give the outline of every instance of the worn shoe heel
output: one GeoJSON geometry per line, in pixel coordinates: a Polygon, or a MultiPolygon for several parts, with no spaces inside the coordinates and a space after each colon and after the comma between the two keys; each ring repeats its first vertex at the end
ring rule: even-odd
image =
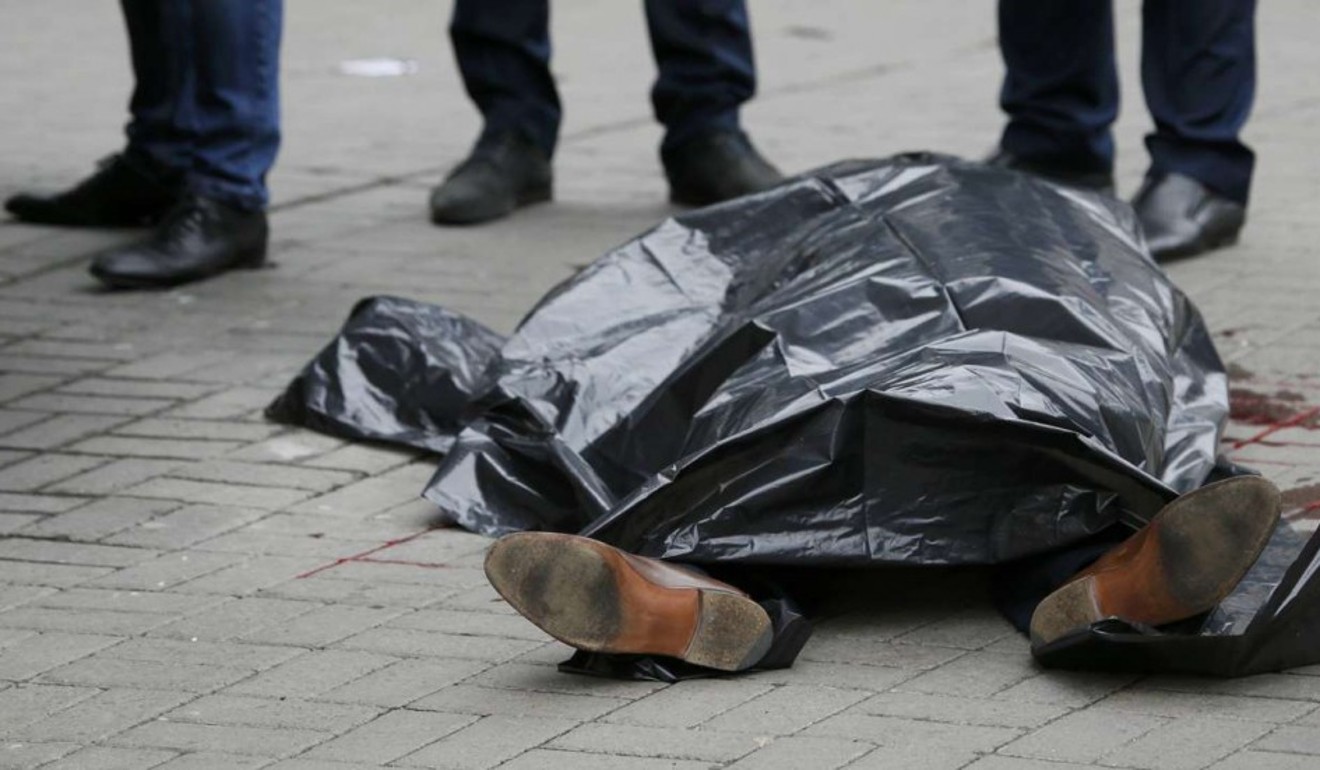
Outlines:
{"type": "Polygon", "coordinates": [[[1112,617],[1156,627],[1203,613],[1215,607],[1236,587],[1260,555],[1275,530],[1281,505],[1277,487],[1261,477],[1238,477],[1210,484],[1180,497],[1165,506],[1148,525],[1042,601],[1033,614],[1030,630],[1033,646],[1045,645],[1067,634],[1084,630],[1097,620],[1112,617]]]}
{"type": "Polygon", "coordinates": [[[518,533],[501,538],[488,552],[484,568],[491,585],[518,613],[555,638],[578,649],[596,652],[663,655],[724,671],[742,670],[757,663],[769,648],[773,635],[768,615],[757,603],[732,587],[680,567],[626,553],[598,541],[571,535],[548,533],[518,533]]]}

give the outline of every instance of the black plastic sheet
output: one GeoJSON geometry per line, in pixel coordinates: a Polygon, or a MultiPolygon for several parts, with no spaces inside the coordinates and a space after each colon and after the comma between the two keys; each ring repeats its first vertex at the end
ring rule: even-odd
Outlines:
{"type": "MultiPolygon", "coordinates": [[[[1080,543],[1114,526],[1137,526],[1179,494],[1203,484],[1213,471],[1227,408],[1227,377],[1198,313],[1147,255],[1129,208],[1112,198],[1062,188],[1019,174],[938,156],[914,155],[879,161],[841,163],[798,178],[772,191],[675,217],[604,256],[545,296],[507,340],[442,309],[386,297],[360,303],[342,333],[271,407],[272,417],[344,435],[398,442],[446,453],[424,494],[463,527],[493,536],[527,528],[580,532],[637,553],[721,568],[988,565],[1016,562],[1080,543]]],[[[1237,674],[1319,660],[1315,541],[1282,525],[1266,556],[1236,594],[1194,627],[1164,633],[1105,624],[1038,655],[1047,664],[1237,674]]]]}

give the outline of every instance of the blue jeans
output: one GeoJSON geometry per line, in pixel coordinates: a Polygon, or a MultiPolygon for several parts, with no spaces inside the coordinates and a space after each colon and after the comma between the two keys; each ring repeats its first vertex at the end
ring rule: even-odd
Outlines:
{"type": "Polygon", "coordinates": [[[181,176],[189,190],[242,209],[263,209],[269,201],[265,178],[274,162],[280,142],[278,76],[283,0],[120,0],[129,33],[136,85],[131,99],[127,154],[153,163],[181,176]]]}
{"type": "MultiPolygon", "coordinates": [[[[755,93],[755,73],[748,17],[744,0],[646,0],[645,7],[654,55],[659,73],[651,95],[656,118],[667,128],[663,148],[672,149],[704,131],[739,128],[739,107],[755,93]]],[[[467,91],[484,116],[484,137],[511,131],[523,134],[549,155],[553,154],[563,111],[550,69],[549,0],[456,0],[449,30],[467,91]]]]}
{"type": "MultiPolygon", "coordinates": [[[[1141,79],[1155,129],[1146,139],[1152,174],[1179,173],[1195,178],[1218,193],[1243,204],[1247,200],[1255,155],[1238,139],[1254,98],[1256,74],[1254,38],[1255,0],[1144,0],[1141,79]]],[[[1115,63],[1112,0],[999,0],[1000,42],[1007,71],[1000,102],[1010,119],[1000,143],[1004,149],[1026,159],[1079,172],[1109,171],[1113,166],[1114,144],[1110,129],[1119,109],[1119,86],[1115,63]]]]}

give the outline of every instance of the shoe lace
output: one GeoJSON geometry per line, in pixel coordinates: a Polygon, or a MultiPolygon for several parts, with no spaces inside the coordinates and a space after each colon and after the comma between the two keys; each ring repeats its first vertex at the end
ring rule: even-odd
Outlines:
{"type": "Polygon", "coordinates": [[[153,239],[155,244],[167,250],[171,247],[178,246],[204,233],[210,216],[208,209],[200,199],[194,196],[187,196],[162,219],[155,232],[153,239]]]}

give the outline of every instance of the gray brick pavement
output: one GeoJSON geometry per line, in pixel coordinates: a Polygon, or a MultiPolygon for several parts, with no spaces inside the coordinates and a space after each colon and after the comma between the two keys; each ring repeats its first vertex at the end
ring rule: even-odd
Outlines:
{"type": "MultiPolygon", "coordinates": [[[[0,223],[0,768],[107,770],[350,770],[373,767],[550,769],[823,768],[945,770],[1061,770],[1086,767],[1296,770],[1320,764],[1320,667],[1233,681],[1043,672],[1029,662],[1026,643],[991,610],[975,578],[949,576],[878,596],[865,608],[823,624],[794,669],[670,686],[569,677],[554,670],[568,651],[518,619],[485,584],[479,565],[484,539],[438,526],[437,510],[416,497],[433,464],[411,452],[351,443],[263,422],[260,410],[365,293],[396,293],[442,303],[506,331],[543,292],[598,253],[669,214],[644,95],[653,71],[635,6],[598,0],[556,5],[556,66],[569,110],[557,163],[557,201],[490,228],[437,230],[422,218],[426,189],[467,147],[476,129],[442,33],[444,10],[425,0],[399,0],[388,15],[349,0],[290,0],[286,52],[286,144],[274,181],[275,268],[154,294],[99,294],[84,273],[87,254],[132,234],[66,232],[0,223]],[[405,55],[422,63],[412,78],[355,80],[334,74],[338,59],[366,55],[405,55]]],[[[1258,185],[1242,246],[1169,268],[1206,314],[1245,408],[1228,430],[1234,458],[1256,464],[1287,491],[1298,516],[1320,498],[1320,435],[1309,424],[1266,431],[1252,410],[1320,407],[1320,263],[1313,256],[1320,161],[1311,149],[1318,108],[1306,77],[1320,62],[1304,31],[1315,13],[1308,0],[1279,0],[1260,8],[1262,88],[1248,138],[1259,151],[1258,185]]],[[[753,6],[763,93],[744,115],[760,146],[789,172],[837,159],[926,147],[977,156],[999,130],[992,5],[824,0],[808,10],[789,0],[766,0],[753,6]]],[[[0,192],[68,183],[119,142],[128,63],[114,4],[9,5],[0,45],[11,88],[0,94],[6,144],[0,192]]],[[[1118,0],[1126,109],[1118,126],[1120,189],[1133,190],[1144,168],[1135,55],[1138,2],[1118,0]]]]}

